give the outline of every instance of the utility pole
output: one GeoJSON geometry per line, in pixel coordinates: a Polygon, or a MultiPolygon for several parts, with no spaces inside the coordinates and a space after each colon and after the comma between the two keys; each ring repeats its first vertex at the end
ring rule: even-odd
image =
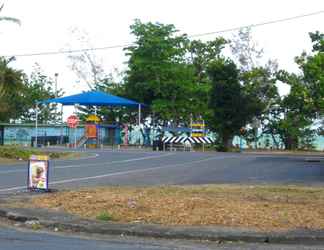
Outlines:
{"type": "Polygon", "coordinates": [[[60,74],[56,73],[54,74],[55,78],[55,98],[59,97],[58,96],[58,87],[57,89],[58,75],[60,74]]]}

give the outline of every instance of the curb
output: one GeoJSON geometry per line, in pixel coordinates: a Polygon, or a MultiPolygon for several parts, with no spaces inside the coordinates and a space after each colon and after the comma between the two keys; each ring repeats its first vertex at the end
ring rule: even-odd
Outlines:
{"type": "Polygon", "coordinates": [[[266,232],[259,232],[243,229],[216,227],[201,227],[195,226],[191,227],[169,226],[165,226],[149,224],[124,224],[109,222],[100,222],[82,219],[78,217],[70,215],[55,213],[49,213],[43,210],[41,214],[47,213],[47,216],[34,216],[35,211],[27,209],[0,209],[0,217],[15,222],[23,223],[27,227],[36,224],[50,230],[56,231],[65,231],[81,233],[108,235],[135,236],[144,237],[167,239],[198,240],[220,242],[232,242],[288,244],[324,244],[324,231],[321,230],[317,231],[301,230],[282,233],[266,232]],[[50,219],[52,216],[56,220],[50,219]]]}

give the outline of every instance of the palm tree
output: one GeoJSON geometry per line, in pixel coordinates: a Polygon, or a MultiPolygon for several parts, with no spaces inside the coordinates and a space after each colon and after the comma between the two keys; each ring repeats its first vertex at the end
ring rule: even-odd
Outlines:
{"type": "MultiPolygon", "coordinates": [[[[0,21],[7,21],[16,23],[20,25],[20,23],[21,23],[19,19],[11,17],[1,16],[0,17],[0,21]]],[[[2,4],[0,8],[0,12],[3,10],[4,4],[2,4]]]]}

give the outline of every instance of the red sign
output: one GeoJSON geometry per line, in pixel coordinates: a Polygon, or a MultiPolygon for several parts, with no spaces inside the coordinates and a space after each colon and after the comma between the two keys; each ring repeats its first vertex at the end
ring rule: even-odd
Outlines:
{"type": "Polygon", "coordinates": [[[76,128],[78,126],[79,122],[79,118],[75,115],[72,115],[67,118],[67,123],[70,128],[76,128]]]}

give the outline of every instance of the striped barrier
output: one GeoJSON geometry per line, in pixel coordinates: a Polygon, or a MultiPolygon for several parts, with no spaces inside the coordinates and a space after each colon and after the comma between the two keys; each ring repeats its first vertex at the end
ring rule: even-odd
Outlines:
{"type": "Polygon", "coordinates": [[[163,143],[182,143],[189,142],[195,144],[210,144],[214,142],[214,139],[212,139],[208,137],[180,137],[174,136],[172,137],[163,137],[162,140],[163,143]]]}

